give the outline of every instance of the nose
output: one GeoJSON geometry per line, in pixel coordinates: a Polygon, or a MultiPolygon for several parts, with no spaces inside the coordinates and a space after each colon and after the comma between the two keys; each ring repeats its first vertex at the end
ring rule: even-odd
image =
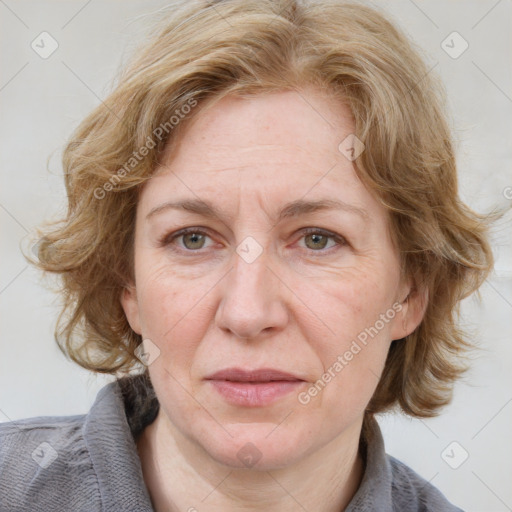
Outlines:
{"type": "Polygon", "coordinates": [[[286,288],[275,269],[270,268],[266,250],[255,261],[247,262],[235,252],[233,256],[233,266],[223,281],[222,297],[216,315],[216,321],[219,328],[230,332],[238,338],[249,339],[255,339],[269,333],[277,332],[285,327],[288,321],[288,313],[283,295],[286,288]]]}

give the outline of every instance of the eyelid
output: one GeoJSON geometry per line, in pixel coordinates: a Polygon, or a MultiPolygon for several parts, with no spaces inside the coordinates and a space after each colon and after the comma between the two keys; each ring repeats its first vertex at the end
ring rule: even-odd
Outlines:
{"type": "Polygon", "coordinates": [[[304,228],[300,230],[299,230],[302,235],[306,234],[310,234],[317,233],[322,235],[325,236],[333,238],[341,242],[348,243],[345,237],[329,230],[321,228],[312,227],[310,228],[304,228]]]}

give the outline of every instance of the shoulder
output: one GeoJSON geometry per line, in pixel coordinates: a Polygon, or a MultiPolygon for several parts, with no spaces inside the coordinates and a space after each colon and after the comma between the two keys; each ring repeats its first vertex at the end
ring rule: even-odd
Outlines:
{"type": "Polygon", "coordinates": [[[462,512],[462,510],[450,503],[442,493],[433,485],[404,463],[390,455],[386,454],[387,461],[391,470],[391,491],[393,507],[394,511],[442,512],[462,512]]]}
{"type": "Polygon", "coordinates": [[[86,415],[77,416],[45,417],[29,418],[0,424],[0,500],[2,506],[14,511],[43,509],[50,510],[85,510],[77,501],[86,494],[90,501],[88,510],[95,510],[94,503],[99,501],[99,493],[95,493],[95,476],[83,434],[83,428],[86,415]]]}
{"type": "Polygon", "coordinates": [[[367,415],[363,424],[360,447],[365,463],[365,469],[360,486],[345,512],[462,512],[462,510],[452,505],[438,489],[408,466],[394,457],[386,453],[382,433],[378,423],[373,416],[367,415]]]}
{"type": "Polygon", "coordinates": [[[60,511],[89,512],[109,510],[148,512],[153,510],[144,480],[134,437],[157,416],[158,402],[147,387],[148,375],[142,375],[117,380],[106,385],[99,391],[89,412],[85,415],[29,418],[0,424],[0,509],[11,512],[60,511]]]}

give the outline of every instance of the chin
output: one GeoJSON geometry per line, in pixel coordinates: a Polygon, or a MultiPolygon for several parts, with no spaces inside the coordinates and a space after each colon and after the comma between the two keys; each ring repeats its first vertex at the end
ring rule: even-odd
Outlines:
{"type": "Polygon", "coordinates": [[[233,437],[226,438],[225,431],[217,437],[210,430],[210,437],[199,443],[214,460],[230,468],[237,469],[249,469],[255,471],[266,471],[284,468],[296,463],[306,456],[313,447],[311,443],[311,437],[307,439],[298,432],[294,434],[289,427],[276,426],[275,424],[263,423],[249,424],[244,423],[229,426],[228,430],[233,437]]]}

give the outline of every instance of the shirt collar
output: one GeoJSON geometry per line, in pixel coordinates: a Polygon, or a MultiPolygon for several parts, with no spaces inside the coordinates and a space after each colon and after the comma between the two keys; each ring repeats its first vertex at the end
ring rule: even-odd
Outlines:
{"type": "Polygon", "coordinates": [[[116,381],[106,385],[100,390],[94,403],[86,417],[83,429],[83,434],[97,479],[104,510],[115,510],[131,512],[154,512],[146,486],[144,482],[142,470],[134,438],[127,419],[126,412],[130,409],[125,407],[121,385],[116,381]]]}
{"type": "Polygon", "coordinates": [[[362,480],[359,487],[345,511],[346,512],[359,512],[363,511],[382,512],[388,512],[393,509],[392,500],[392,470],[385,451],[384,442],[379,425],[373,415],[369,415],[365,417],[361,434],[360,447],[365,463],[365,468],[362,480]]]}

